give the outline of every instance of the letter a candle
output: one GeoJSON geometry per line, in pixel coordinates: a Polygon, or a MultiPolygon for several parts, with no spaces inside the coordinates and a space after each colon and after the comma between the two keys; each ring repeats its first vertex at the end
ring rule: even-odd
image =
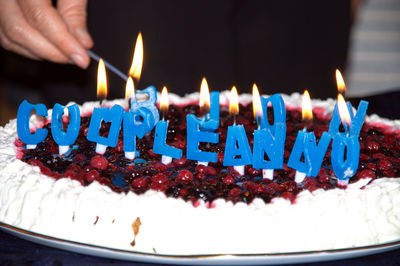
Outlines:
{"type": "Polygon", "coordinates": [[[224,155],[223,166],[234,166],[234,168],[240,175],[244,175],[244,166],[252,163],[252,159],[251,150],[245,130],[243,125],[236,125],[236,117],[239,113],[238,93],[235,86],[233,86],[230,96],[229,107],[229,111],[233,118],[233,125],[228,127],[225,149],[224,155]]]}
{"type": "Polygon", "coordinates": [[[307,126],[312,119],[312,109],[310,97],[307,90],[304,93],[302,107],[302,117],[306,124],[303,130],[299,131],[291,153],[289,158],[288,165],[290,167],[296,169],[295,181],[298,183],[302,182],[306,176],[317,176],[323,161],[325,155],[331,140],[331,135],[326,132],[323,133],[317,146],[315,136],[313,132],[307,132],[307,126]],[[302,159],[302,154],[304,157],[304,162],[302,159]]]}

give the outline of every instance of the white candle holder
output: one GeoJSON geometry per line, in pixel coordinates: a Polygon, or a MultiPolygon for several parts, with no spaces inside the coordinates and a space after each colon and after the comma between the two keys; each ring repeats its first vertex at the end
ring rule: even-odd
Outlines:
{"type": "Polygon", "coordinates": [[[125,156],[127,159],[134,160],[135,158],[135,151],[131,152],[125,152],[125,156]]]}
{"type": "Polygon", "coordinates": [[[244,175],[245,169],[244,165],[239,165],[241,166],[234,166],[234,169],[242,176],[244,175]]]}
{"type": "Polygon", "coordinates": [[[59,145],[59,154],[62,155],[63,155],[68,152],[70,148],[69,145],[59,145]]]}
{"type": "Polygon", "coordinates": [[[305,179],[306,175],[307,174],[299,171],[296,171],[295,177],[295,181],[296,183],[300,183],[305,179]]]}
{"type": "Polygon", "coordinates": [[[262,169],[263,177],[265,179],[273,180],[274,174],[274,170],[272,169],[262,169]]]}
{"type": "Polygon", "coordinates": [[[96,153],[103,155],[105,152],[107,148],[107,146],[102,144],[97,143],[96,146],[96,153]]]}
{"type": "Polygon", "coordinates": [[[208,166],[208,162],[203,162],[199,161],[197,162],[199,166],[200,165],[208,166]]]}
{"type": "Polygon", "coordinates": [[[350,180],[347,179],[343,180],[337,180],[337,183],[339,187],[346,187],[348,185],[349,181],[350,180]]]}
{"type": "Polygon", "coordinates": [[[164,165],[167,165],[171,163],[173,158],[169,156],[162,155],[162,156],[161,160],[164,165]]]}

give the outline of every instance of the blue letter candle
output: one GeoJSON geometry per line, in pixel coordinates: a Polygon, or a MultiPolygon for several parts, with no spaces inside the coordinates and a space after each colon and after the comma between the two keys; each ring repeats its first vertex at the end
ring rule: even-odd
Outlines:
{"type": "MultiPolygon", "coordinates": [[[[326,132],[323,133],[317,146],[315,136],[313,132],[308,132],[304,129],[305,130],[299,131],[293,148],[288,161],[288,166],[295,169],[300,172],[306,174],[306,176],[311,176],[315,177],[317,176],[330,143],[331,139],[331,135],[326,132]],[[304,159],[304,163],[301,159],[303,153],[304,159]]],[[[304,175],[301,179],[296,180],[296,182],[303,182],[304,175]]]]}
{"type": "Polygon", "coordinates": [[[131,111],[134,111],[142,107],[144,107],[151,111],[152,115],[154,119],[154,123],[152,127],[153,128],[155,124],[159,121],[159,114],[158,110],[156,106],[157,97],[157,93],[155,87],[151,86],[150,86],[146,88],[147,89],[137,91],[135,92],[136,96],[132,100],[131,111]],[[139,94],[146,94],[148,98],[144,101],[138,101],[137,96],[139,94]]]}
{"type": "Polygon", "coordinates": [[[274,131],[275,135],[272,135],[271,131],[267,129],[259,129],[254,131],[253,157],[253,167],[256,169],[283,169],[283,163],[284,143],[286,135],[286,127],[282,124],[276,126],[274,131]],[[269,159],[269,160],[263,159],[266,153],[269,159]]]}
{"type": "Polygon", "coordinates": [[[335,109],[336,113],[333,115],[330,127],[330,131],[333,137],[333,140],[331,156],[331,161],[335,175],[338,177],[338,186],[347,186],[349,179],[355,174],[358,166],[360,150],[360,146],[358,138],[364,119],[368,103],[364,101],[361,102],[358,109],[357,114],[353,116],[351,105],[345,103],[344,97],[340,93],[338,96],[338,101],[335,109]],[[340,133],[339,130],[340,123],[343,123],[346,131],[345,133],[340,133]]]}
{"type": "Polygon", "coordinates": [[[155,136],[153,146],[153,153],[159,154],[178,159],[182,157],[182,150],[179,149],[166,144],[166,138],[168,126],[168,121],[162,120],[157,123],[155,131],[155,136]]]}
{"type": "Polygon", "coordinates": [[[265,128],[269,129],[272,133],[274,133],[277,126],[281,124],[286,126],[286,111],[284,102],[282,96],[279,94],[275,94],[267,98],[261,96],[263,115],[261,119],[261,128],[265,128]],[[268,103],[271,103],[273,109],[274,119],[274,123],[270,124],[268,120],[268,103]]]}
{"type": "Polygon", "coordinates": [[[219,102],[219,92],[214,92],[213,90],[210,95],[211,100],[210,109],[210,113],[206,114],[204,118],[204,119],[201,120],[200,124],[200,128],[203,129],[212,131],[217,129],[219,126],[219,120],[220,112],[219,107],[220,109],[219,102]]]}
{"type": "Polygon", "coordinates": [[[253,167],[257,169],[267,169],[271,170],[269,176],[267,176],[268,171],[263,171],[264,178],[273,179],[273,169],[283,169],[283,161],[284,147],[286,135],[286,113],[284,101],[280,94],[275,94],[267,98],[263,97],[261,98],[262,106],[262,115],[260,121],[261,127],[262,128],[254,131],[253,158],[253,167]],[[268,120],[268,103],[271,103],[274,116],[274,123],[270,124],[268,120]],[[264,160],[264,154],[266,153],[269,159],[270,160],[264,160]]]}
{"type": "Polygon", "coordinates": [[[79,134],[80,126],[80,112],[79,107],[75,104],[68,107],[68,111],[70,119],[69,121],[68,128],[66,132],[63,129],[63,125],[62,121],[64,112],[64,106],[56,103],[53,108],[52,116],[51,131],[54,140],[59,146],[59,154],[62,155],[66,153],[69,149],[69,145],[74,144],[79,134]]]}
{"type": "MultiPolygon", "coordinates": [[[[364,121],[368,106],[368,102],[362,100],[359,104],[358,108],[355,115],[353,113],[353,109],[349,101],[347,104],[347,108],[348,108],[351,120],[349,132],[350,136],[359,136],[364,121]]],[[[339,133],[339,129],[341,122],[341,120],[338,109],[338,105],[336,104],[333,112],[331,121],[329,127],[329,132],[333,135],[337,133],[339,133]]]]}
{"type": "Polygon", "coordinates": [[[96,152],[103,155],[107,147],[107,146],[114,147],[117,145],[119,133],[123,117],[124,110],[120,105],[115,105],[111,108],[106,107],[102,108],[95,108],[92,115],[89,126],[87,137],[88,141],[92,141],[97,143],[96,148],[96,152]],[[103,120],[105,123],[111,122],[111,126],[107,137],[103,137],[99,135],[99,131],[103,120]]]}
{"type": "MultiPolygon", "coordinates": [[[[123,118],[123,147],[126,157],[130,159],[134,159],[135,157],[140,155],[138,151],[136,151],[136,136],[140,139],[146,134],[152,130],[155,124],[155,119],[153,110],[146,107],[141,107],[133,111],[129,111],[124,113],[123,118]]],[[[156,108],[157,114],[158,119],[158,111],[156,108]]]]}
{"type": "Polygon", "coordinates": [[[251,164],[252,160],[250,159],[252,158],[250,146],[247,137],[245,130],[243,125],[237,125],[233,125],[228,127],[226,142],[225,147],[223,165],[226,166],[239,166],[251,164]]]}
{"type": "Polygon", "coordinates": [[[348,180],[355,174],[358,168],[360,150],[360,146],[358,136],[351,136],[347,134],[335,134],[333,138],[331,157],[331,161],[333,168],[334,172],[338,179],[338,185],[342,186],[346,186],[348,184],[348,180]]]}
{"type": "Polygon", "coordinates": [[[18,109],[17,118],[17,131],[19,139],[26,144],[27,144],[26,149],[34,149],[38,143],[42,142],[46,137],[48,133],[47,129],[37,128],[35,133],[31,133],[29,125],[30,115],[31,111],[34,110],[36,111],[36,115],[46,117],[48,113],[47,112],[47,107],[43,104],[38,104],[34,105],[24,100],[20,105],[18,109]]]}
{"type": "Polygon", "coordinates": [[[201,142],[218,143],[219,135],[218,133],[203,130],[200,128],[201,120],[196,117],[196,116],[192,114],[188,114],[186,117],[187,121],[187,158],[191,160],[196,160],[202,162],[217,162],[217,153],[213,152],[199,151],[199,143],[201,142]]]}

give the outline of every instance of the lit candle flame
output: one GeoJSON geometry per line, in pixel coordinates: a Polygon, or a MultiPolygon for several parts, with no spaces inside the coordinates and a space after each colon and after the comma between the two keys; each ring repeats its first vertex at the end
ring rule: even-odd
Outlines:
{"type": "Polygon", "coordinates": [[[160,101],[160,110],[162,113],[166,113],[168,110],[169,101],[168,100],[168,92],[166,86],[164,86],[162,90],[160,101]]]}
{"type": "Polygon", "coordinates": [[[237,90],[235,86],[233,86],[231,90],[229,101],[229,113],[234,116],[238,115],[239,111],[239,107],[238,94],[237,90]]]}
{"type": "Polygon", "coordinates": [[[260,96],[259,91],[256,84],[253,84],[252,93],[253,107],[253,111],[254,117],[257,122],[258,123],[257,119],[262,117],[263,113],[262,107],[261,100],[260,96]]]}
{"type": "Polygon", "coordinates": [[[100,59],[99,62],[98,66],[97,85],[97,98],[100,99],[105,99],[107,96],[107,84],[106,69],[104,63],[102,59],[100,59]]]}
{"type": "Polygon", "coordinates": [[[135,97],[135,92],[134,85],[132,77],[129,77],[126,84],[125,95],[125,99],[131,99],[135,97]]]}
{"type": "Polygon", "coordinates": [[[129,71],[129,76],[132,76],[135,80],[139,80],[141,75],[143,60],[143,41],[141,33],[139,32],[136,42],[132,63],[131,67],[129,71]]]}
{"type": "Polygon", "coordinates": [[[345,124],[348,126],[350,125],[351,121],[351,119],[350,114],[343,96],[340,94],[338,94],[338,105],[339,115],[343,124],[345,124]]]}
{"type": "Polygon", "coordinates": [[[312,110],[312,106],[310,96],[307,90],[305,90],[303,95],[302,102],[302,117],[303,121],[311,121],[313,118],[312,110]]]}
{"type": "Polygon", "coordinates": [[[210,96],[208,84],[205,77],[202,80],[200,90],[200,96],[199,105],[204,114],[206,114],[209,112],[210,106],[210,96]]]}
{"type": "Polygon", "coordinates": [[[343,77],[341,73],[337,68],[336,70],[336,80],[338,91],[339,93],[344,94],[346,91],[346,87],[343,77]]]}

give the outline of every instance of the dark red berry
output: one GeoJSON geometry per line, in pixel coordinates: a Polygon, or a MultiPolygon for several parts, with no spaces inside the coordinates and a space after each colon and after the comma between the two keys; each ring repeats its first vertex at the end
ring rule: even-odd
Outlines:
{"type": "Polygon", "coordinates": [[[93,182],[93,181],[98,179],[100,175],[98,171],[94,169],[85,174],[85,180],[88,182],[93,182]]]}
{"type": "Polygon", "coordinates": [[[368,161],[370,158],[368,155],[361,153],[359,158],[361,162],[362,161],[368,161]]]}
{"type": "Polygon", "coordinates": [[[369,169],[364,169],[366,170],[362,170],[358,176],[360,178],[375,178],[376,176],[375,177],[375,172],[369,169]]]}
{"type": "Polygon", "coordinates": [[[42,167],[43,165],[44,164],[40,161],[36,159],[29,159],[27,163],[33,166],[37,166],[42,167]]]}
{"type": "Polygon", "coordinates": [[[162,184],[166,182],[168,180],[165,174],[161,173],[156,174],[152,179],[152,182],[158,184],[162,184]]]}
{"type": "Polygon", "coordinates": [[[138,178],[134,180],[133,179],[132,186],[135,188],[145,188],[147,185],[147,179],[144,177],[140,177],[138,178]]]}
{"type": "Polygon", "coordinates": [[[95,155],[91,160],[90,165],[94,168],[95,168],[103,170],[107,169],[108,163],[107,159],[100,155],[95,155]]]}
{"type": "Polygon", "coordinates": [[[258,170],[252,167],[250,167],[247,172],[248,172],[249,175],[253,177],[258,176],[262,175],[261,174],[261,170],[258,170]]]}
{"type": "Polygon", "coordinates": [[[230,190],[228,195],[231,197],[236,197],[240,195],[241,191],[241,189],[237,187],[233,188],[230,190]]]}
{"type": "Polygon", "coordinates": [[[77,177],[77,173],[73,171],[69,170],[65,171],[61,176],[64,177],[68,177],[72,179],[75,179],[77,177]]]}
{"type": "Polygon", "coordinates": [[[375,152],[379,150],[380,146],[376,141],[368,141],[367,146],[366,145],[367,150],[372,151],[370,152],[375,152]]]}
{"type": "Polygon", "coordinates": [[[154,165],[154,167],[157,171],[162,172],[163,172],[167,171],[168,167],[164,164],[160,162],[156,162],[154,165]]]}
{"type": "Polygon", "coordinates": [[[297,189],[297,185],[296,182],[292,181],[287,181],[282,184],[284,187],[286,191],[291,192],[295,191],[297,189]]]}
{"type": "Polygon", "coordinates": [[[193,181],[193,174],[188,170],[184,169],[180,171],[179,172],[177,176],[177,180],[184,183],[188,183],[193,181]]]}
{"type": "Polygon", "coordinates": [[[187,162],[187,159],[183,156],[179,159],[176,159],[172,162],[177,166],[185,166],[187,162]]]}
{"type": "Polygon", "coordinates": [[[378,167],[379,169],[383,171],[389,170],[392,169],[392,164],[388,159],[384,159],[380,161],[379,160],[378,167]]]}
{"type": "Polygon", "coordinates": [[[290,192],[284,192],[281,194],[281,198],[282,197],[288,200],[293,201],[295,200],[295,196],[290,192]]]}
{"type": "Polygon", "coordinates": [[[231,176],[226,176],[223,180],[224,183],[227,184],[234,184],[235,182],[233,177],[231,176]]]}
{"type": "Polygon", "coordinates": [[[195,171],[197,173],[206,174],[207,172],[207,166],[199,164],[199,165],[196,166],[195,171]]]}
{"type": "Polygon", "coordinates": [[[210,166],[207,166],[206,170],[208,175],[213,176],[214,176],[218,173],[217,172],[214,167],[210,166]]]}
{"type": "Polygon", "coordinates": [[[202,173],[197,173],[196,176],[197,179],[202,180],[206,178],[206,175],[202,173]]]}

